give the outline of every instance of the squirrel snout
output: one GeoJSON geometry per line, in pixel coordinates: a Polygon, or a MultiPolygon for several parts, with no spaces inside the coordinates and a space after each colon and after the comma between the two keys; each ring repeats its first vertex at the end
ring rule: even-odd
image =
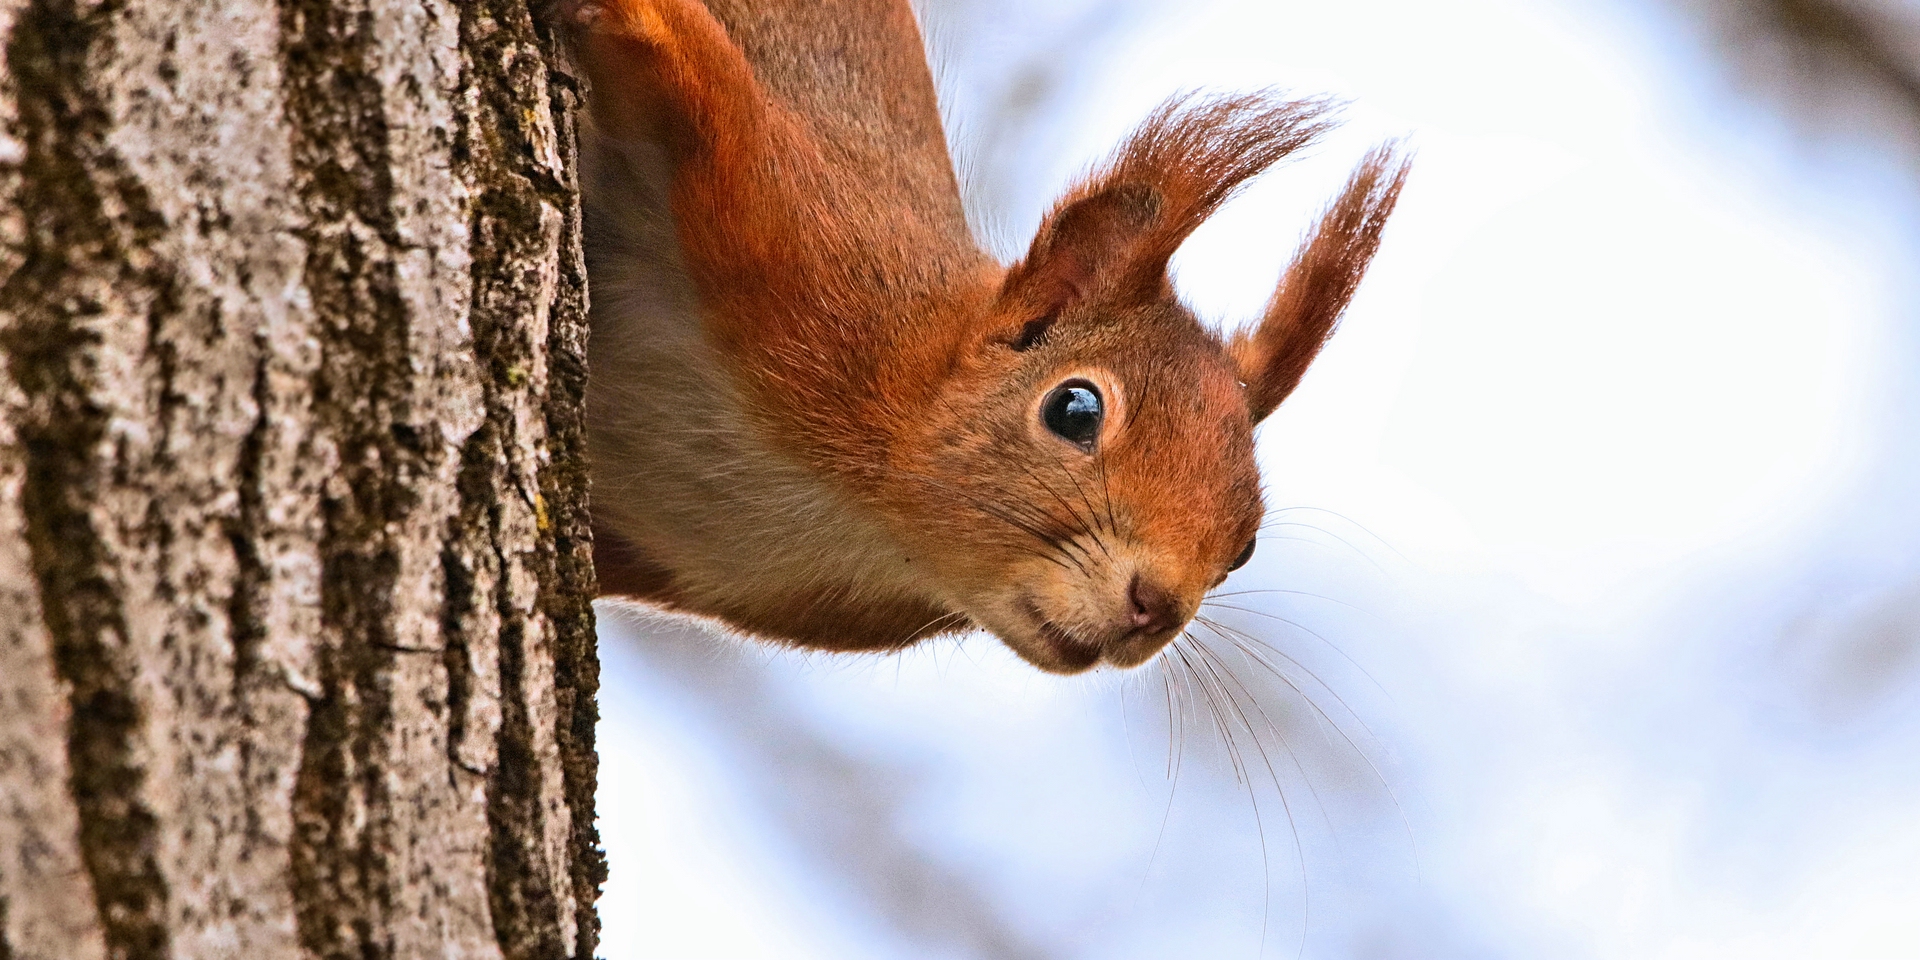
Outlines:
{"type": "Polygon", "coordinates": [[[1176,595],[1136,573],[1129,584],[1128,597],[1132,632],[1139,635],[1153,635],[1163,633],[1178,627],[1184,620],[1181,614],[1181,605],[1176,595]]]}
{"type": "Polygon", "coordinates": [[[1014,649],[1033,664],[1051,672],[1074,675],[1103,662],[1122,668],[1137,666],[1156,655],[1187,619],[1186,606],[1179,595],[1145,572],[1134,572],[1125,583],[1122,603],[1116,611],[1112,593],[1088,590],[1089,584],[1075,583],[1063,592],[1047,595],[1025,594],[1018,597],[1016,607],[1026,624],[1025,628],[1002,634],[1014,649]]]}

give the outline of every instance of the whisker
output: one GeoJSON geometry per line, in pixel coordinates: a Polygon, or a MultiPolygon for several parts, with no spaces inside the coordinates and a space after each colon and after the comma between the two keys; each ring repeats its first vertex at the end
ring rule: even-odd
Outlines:
{"type": "MultiPolygon", "coordinates": [[[[1287,752],[1292,763],[1313,797],[1330,834],[1338,843],[1338,838],[1327,812],[1324,802],[1285,735],[1261,706],[1258,699],[1239,677],[1220,659],[1218,653],[1202,645],[1203,657],[1211,657],[1224,673],[1226,679],[1231,679],[1247,700],[1261,717],[1269,730],[1287,752]]],[[[1256,747],[1260,749],[1277,792],[1281,790],[1280,780],[1258,739],[1258,732],[1254,730],[1245,713],[1241,711],[1240,718],[1242,723],[1255,738],[1256,747]]],[[[1219,625],[1203,618],[1195,618],[1198,622],[1222,638],[1232,642],[1232,638],[1221,631],[1219,625]]],[[[1220,676],[1216,673],[1216,681],[1226,688],[1220,676]]]]}
{"type": "MultiPolygon", "coordinates": [[[[1415,867],[1419,870],[1418,847],[1408,818],[1395,790],[1368,752],[1360,747],[1321,707],[1313,697],[1292,680],[1284,671],[1242,640],[1264,647],[1299,667],[1299,663],[1268,643],[1231,627],[1207,621],[1207,625],[1237,647],[1243,656],[1263,667],[1289,687],[1309,705],[1325,725],[1333,729],[1368,766],[1374,778],[1387,792],[1395,807],[1415,857],[1415,867]]],[[[1315,680],[1338,700],[1376,743],[1379,739],[1361,717],[1339,697],[1338,693],[1314,676],[1315,680]]]]}
{"type": "Polygon", "coordinates": [[[1104,502],[1108,531],[1117,533],[1117,522],[1114,515],[1109,478],[1104,457],[1096,457],[1095,462],[1098,469],[1101,481],[1101,489],[1104,502]]]}
{"type": "Polygon", "coordinates": [[[1272,889],[1270,850],[1256,786],[1240,750],[1231,721],[1236,717],[1248,732],[1282,803],[1300,862],[1305,888],[1305,866],[1303,849],[1300,843],[1297,823],[1291,811],[1291,806],[1268,754],[1234,694],[1215,669],[1210,649],[1195,636],[1193,648],[1201,666],[1194,675],[1207,699],[1237,778],[1245,786],[1254,818],[1263,867],[1263,920],[1260,947],[1262,953],[1270,921],[1272,889]],[[1215,690],[1226,701],[1231,712],[1222,714],[1214,695],[1215,690]]]}
{"type": "MultiPolygon", "coordinates": [[[[1038,484],[1064,508],[1073,519],[1079,530],[1090,535],[1095,545],[1111,560],[1111,555],[1103,541],[1093,530],[1092,520],[1081,516],[1076,508],[1030,467],[1021,464],[1023,471],[1038,484]]],[[[1062,462],[1062,468],[1072,480],[1072,472],[1062,462]]]]}
{"type": "MultiPolygon", "coordinates": [[[[1217,621],[1210,621],[1215,626],[1225,630],[1231,634],[1263,648],[1301,671],[1332,696],[1353,720],[1361,726],[1368,736],[1377,742],[1379,738],[1363,719],[1341,695],[1314,671],[1272,643],[1217,621]]],[[[1318,704],[1306,691],[1293,682],[1292,678],[1274,666],[1275,675],[1282,679],[1318,710],[1318,704]]],[[[1303,630],[1307,629],[1286,621],[1291,625],[1303,630]]]]}
{"type": "Polygon", "coordinates": [[[1383,573],[1386,569],[1359,547],[1344,537],[1316,525],[1299,521],[1281,521],[1266,521],[1260,528],[1261,532],[1282,527],[1299,527],[1306,528],[1333,538],[1383,573]]]}
{"type": "Polygon", "coordinates": [[[1078,569],[1083,576],[1091,576],[1081,559],[1067,549],[1069,545],[1079,548],[1088,561],[1092,556],[1070,538],[1047,530],[1039,524],[1058,524],[1058,519],[1044,514],[1022,516],[1009,506],[985,499],[968,491],[926,476],[905,471],[890,471],[892,476],[919,482],[965,501],[992,517],[1006,523],[1046,545],[1051,552],[1027,550],[1032,554],[1049,560],[1064,569],[1078,569]]]}
{"type": "MultiPolygon", "coordinates": [[[[1093,526],[1097,513],[1096,509],[1086,494],[1085,490],[1072,470],[1068,467],[1063,457],[1059,462],[1062,470],[1073,485],[1078,496],[1087,509],[1089,519],[1088,524],[1093,526]]],[[[1104,553],[1105,547],[1096,534],[1096,543],[1101,546],[1104,553]]],[[[1095,459],[1104,471],[1104,460],[1095,459]]]]}
{"type": "Polygon", "coordinates": [[[1302,596],[1320,600],[1342,606],[1377,619],[1377,615],[1364,608],[1349,602],[1307,591],[1291,589],[1263,588],[1211,593],[1206,596],[1210,600],[1216,598],[1227,598],[1266,594],[1282,594],[1302,596]]]}
{"type": "Polygon", "coordinates": [[[967,615],[959,611],[953,611],[934,618],[909,633],[907,637],[918,637],[925,631],[944,621],[964,619],[967,615]]]}
{"type": "Polygon", "coordinates": [[[1307,505],[1298,505],[1274,510],[1275,514],[1303,511],[1322,513],[1335,517],[1346,522],[1362,532],[1406,562],[1411,563],[1409,559],[1382,536],[1345,514],[1323,507],[1307,505]]]}
{"type": "MultiPolygon", "coordinates": [[[[1175,701],[1173,684],[1170,676],[1174,662],[1164,649],[1158,658],[1161,668],[1160,672],[1168,715],[1169,742],[1168,747],[1168,775],[1170,784],[1167,802],[1146,867],[1143,872],[1140,890],[1136,892],[1136,899],[1144,892],[1166,833],[1179,783],[1178,775],[1179,765],[1176,761],[1176,728],[1184,732],[1184,724],[1175,713],[1175,701]]],[[[1190,635],[1183,631],[1182,637],[1190,635]]],[[[1179,749],[1183,753],[1183,742],[1179,749]]]]}
{"type": "Polygon", "coordinates": [[[1326,550],[1335,551],[1339,548],[1335,545],[1316,539],[1304,537],[1266,534],[1263,528],[1259,536],[1261,543],[1274,541],[1295,542],[1315,546],[1326,550]]]}
{"type": "Polygon", "coordinates": [[[1222,603],[1210,599],[1202,601],[1201,608],[1216,607],[1262,617],[1282,623],[1302,631],[1316,638],[1358,670],[1378,689],[1392,701],[1392,694],[1360,663],[1323,635],[1293,620],[1253,608],[1222,603]]]}
{"type": "MultiPolygon", "coordinates": [[[[1158,658],[1162,663],[1162,678],[1169,721],[1168,734],[1169,738],[1168,749],[1168,779],[1175,779],[1175,746],[1178,732],[1183,732],[1183,726],[1177,726],[1179,722],[1174,713],[1174,694],[1172,681],[1169,675],[1172,670],[1171,658],[1167,650],[1163,650],[1158,658]]],[[[1191,636],[1183,628],[1182,637],[1191,636]]]]}
{"type": "MultiPolygon", "coordinates": [[[[1066,570],[1068,562],[1084,576],[1091,576],[1080,556],[1076,556],[1068,547],[1078,545],[1071,540],[1049,532],[1028,521],[1018,519],[998,505],[985,501],[977,501],[975,506],[1023,531],[1049,548],[1050,552],[1029,551],[1050,559],[1066,570]]],[[[1086,559],[1091,559],[1090,555],[1086,555],[1086,559]]]]}
{"type": "MultiPolygon", "coordinates": [[[[1217,733],[1221,736],[1237,783],[1250,786],[1251,780],[1238,749],[1237,741],[1227,723],[1212,689],[1207,683],[1207,678],[1182,652],[1182,659],[1187,661],[1188,666],[1206,704],[1217,733]]],[[[1197,651],[1202,648],[1197,639],[1193,647],[1197,651]]]]}
{"type": "MultiPolygon", "coordinates": [[[[1340,697],[1340,692],[1332,688],[1332,684],[1321,679],[1320,675],[1315,673],[1311,667],[1297,659],[1285,651],[1266,641],[1241,630],[1233,630],[1233,628],[1228,628],[1240,636],[1245,637],[1256,643],[1260,643],[1261,647],[1273,651],[1273,655],[1293,664],[1308,676],[1317,684],[1328,693],[1332,693],[1332,698],[1340,702],[1340,707],[1345,708],[1348,713],[1361,728],[1371,737],[1379,738],[1367,724],[1367,719],[1359,717],[1359,712],[1346,702],[1346,697],[1340,697]]],[[[1366,676],[1374,685],[1380,689],[1380,693],[1384,693],[1389,702],[1395,697],[1386,691],[1386,687],[1381,686],[1379,680],[1373,680],[1373,674],[1367,674],[1367,669],[1358,662],[1347,655],[1329,639],[1309,628],[1282,616],[1276,616],[1270,612],[1252,611],[1243,611],[1258,616],[1264,616],[1270,620],[1278,620],[1287,626],[1303,632],[1314,639],[1318,639],[1333,651],[1345,659],[1354,664],[1354,668],[1366,676]]],[[[1228,607],[1223,603],[1202,603],[1202,607],[1227,607],[1227,609],[1238,609],[1238,607],[1228,607]]],[[[1214,624],[1219,624],[1216,619],[1214,624]]]]}
{"type": "MultiPolygon", "coordinates": [[[[1218,656],[1196,638],[1195,647],[1201,662],[1253,741],[1282,805],[1293,839],[1303,887],[1303,924],[1301,952],[1304,952],[1305,923],[1310,915],[1310,893],[1304,847],[1300,839],[1297,821],[1292,812],[1290,802],[1257,731],[1239,705],[1237,699],[1214,666],[1218,661],[1218,656]]],[[[1270,853],[1256,792],[1250,779],[1247,784],[1250,803],[1254,812],[1263,865],[1263,920],[1259,949],[1263,952],[1270,922],[1272,891],[1270,853]]],[[[1332,826],[1316,790],[1295,756],[1294,763],[1314,796],[1331,833],[1332,826]]],[[[1292,756],[1293,752],[1283,736],[1268,719],[1268,726],[1292,756]]],[[[1252,695],[1241,683],[1240,689],[1251,701],[1252,695]]],[[[1232,670],[1226,670],[1227,676],[1232,677],[1232,670]]]]}

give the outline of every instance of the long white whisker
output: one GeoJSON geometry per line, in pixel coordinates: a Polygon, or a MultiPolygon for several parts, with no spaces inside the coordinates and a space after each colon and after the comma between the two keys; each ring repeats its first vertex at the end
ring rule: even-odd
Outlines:
{"type": "Polygon", "coordinates": [[[1216,607],[1270,619],[1298,629],[1316,638],[1358,670],[1378,689],[1392,701],[1392,694],[1364,666],[1322,634],[1294,620],[1248,607],[1224,603],[1209,598],[1202,601],[1201,608],[1216,607]]]}
{"type": "MultiPolygon", "coordinates": [[[[1235,645],[1245,657],[1265,668],[1302,698],[1326,726],[1332,728],[1367,765],[1374,778],[1387,792],[1396,809],[1415,859],[1416,873],[1421,871],[1417,843],[1404,807],[1392,785],[1369,753],[1363,749],[1321,707],[1316,700],[1275,664],[1250,645],[1255,643],[1299,666],[1297,662],[1267,642],[1227,626],[1205,621],[1209,627],[1235,645]]],[[[1352,708],[1342,700],[1342,704],[1375,742],[1379,739],[1352,708]]],[[[1338,699],[1339,695],[1320,680],[1321,686],[1338,699]]]]}

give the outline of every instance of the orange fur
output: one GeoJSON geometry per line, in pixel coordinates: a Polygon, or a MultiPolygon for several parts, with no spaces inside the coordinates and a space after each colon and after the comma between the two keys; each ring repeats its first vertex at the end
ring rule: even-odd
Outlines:
{"type": "Polygon", "coordinates": [[[1240,186],[1326,129],[1322,104],[1253,96],[1173,101],[1149,118],[1103,169],[1071,191],[1045,220],[1025,260],[1003,269],[978,249],[966,227],[916,26],[904,0],[616,0],[571,6],[593,90],[586,179],[594,322],[589,420],[595,455],[596,554],[606,592],[712,618],[765,638],[831,649],[892,649],[937,633],[984,626],[1040,668],[1061,672],[1144,662],[1174,636],[1256,532],[1261,514],[1252,429],[1294,386],[1350,299],[1405,175],[1387,147],[1370,156],[1297,257],[1260,326],[1226,346],[1175,299],[1165,272],[1174,250],[1240,186]],[[1072,379],[1094,385],[1108,413],[1090,450],[1069,443],[1043,425],[1040,406],[1051,389],[1072,379]]]}

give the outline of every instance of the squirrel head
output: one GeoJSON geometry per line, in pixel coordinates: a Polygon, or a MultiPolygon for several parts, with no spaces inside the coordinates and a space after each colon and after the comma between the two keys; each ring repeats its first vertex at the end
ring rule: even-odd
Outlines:
{"type": "Polygon", "coordinates": [[[1263,513],[1253,429],[1290,393],[1335,326],[1374,251],[1407,172],[1389,144],[1370,154],[1301,245],[1259,323],[1228,339],[1211,332],[1177,299],[1168,277],[1169,260],[1186,237],[1249,179],[1325,131],[1325,104],[1252,96],[1170,103],[1151,117],[1105,165],[1065,196],[1043,222],[1029,250],[984,305],[972,304],[938,389],[891,444],[902,540],[926,563],[944,603],[1000,637],[1023,658],[1048,672],[1077,673],[1103,662],[1125,668],[1147,661],[1181,633],[1207,594],[1250,558],[1263,513]]]}

